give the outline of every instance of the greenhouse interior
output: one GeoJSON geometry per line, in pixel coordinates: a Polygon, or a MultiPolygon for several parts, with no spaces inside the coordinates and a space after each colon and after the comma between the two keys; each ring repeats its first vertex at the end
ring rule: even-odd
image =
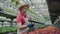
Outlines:
{"type": "MultiPolygon", "coordinates": [[[[60,34],[60,1],[58,0],[0,0],[0,34],[17,34],[18,26],[17,28],[16,20],[16,16],[17,16],[19,12],[18,8],[19,8],[21,3],[19,2],[24,2],[28,4],[30,6],[27,12],[29,13],[27,14],[31,16],[31,19],[29,19],[29,22],[34,23],[34,30],[32,32],[32,30],[27,33],[30,34],[60,34]]],[[[23,34],[24,34],[24,33],[23,32],[23,34]]]]}

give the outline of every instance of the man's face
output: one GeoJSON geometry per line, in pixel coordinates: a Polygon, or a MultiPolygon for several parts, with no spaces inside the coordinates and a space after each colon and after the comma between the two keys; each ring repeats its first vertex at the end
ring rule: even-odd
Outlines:
{"type": "Polygon", "coordinates": [[[22,9],[22,13],[26,13],[28,9],[28,7],[24,6],[22,9]]]}

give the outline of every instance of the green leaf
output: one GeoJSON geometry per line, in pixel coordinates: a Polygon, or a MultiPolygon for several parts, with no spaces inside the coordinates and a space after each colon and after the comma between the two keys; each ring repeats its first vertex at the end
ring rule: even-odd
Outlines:
{"type": "Polygon", "coordinates": [[[16,0],[11,0],[11,2],[16,2],[16,0]]]}

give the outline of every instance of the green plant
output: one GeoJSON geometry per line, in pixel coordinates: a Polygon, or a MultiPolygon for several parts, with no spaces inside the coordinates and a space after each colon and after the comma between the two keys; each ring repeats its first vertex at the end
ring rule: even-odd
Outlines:
{"type": "Polygon", "coordinates": [[[17,29],[17,27],[0,27],[0,33],[11,32],[15,32],[17,29]]]}

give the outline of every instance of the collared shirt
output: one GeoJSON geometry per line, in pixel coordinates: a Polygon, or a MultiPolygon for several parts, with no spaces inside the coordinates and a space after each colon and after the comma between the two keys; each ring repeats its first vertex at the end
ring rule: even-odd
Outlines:
{"type": "Polygon", "coordinates": [[[16,18],[16,22],[18,23],[22,23],[22,26],[26,21],[24,20],[28,17],[26,13],[26,15],[21,14],[23,13],[18,13],[18,16],[16,18]]]}

